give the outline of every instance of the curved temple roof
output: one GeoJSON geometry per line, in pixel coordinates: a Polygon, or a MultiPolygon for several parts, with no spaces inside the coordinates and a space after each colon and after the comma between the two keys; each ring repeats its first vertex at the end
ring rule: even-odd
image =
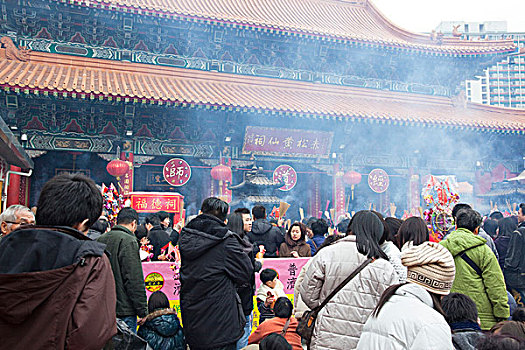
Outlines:
{"type": "Polygon", "coordinates": [[[449,98],[311,83],[193,70],[134,63],[112,61],[38,52],[31,52],[30,61],[8,60],[0,48],[0,87],[7,89],[29,93],[60,94],[83,98],[97,98],[126,99],[164,103],[198,105],[219,108],[327,118],[372,120],[397,124],[428,124],[451,127],[469,127],[486,130],[525,133],[525,110],[521,110],[455,102],[449,98]]]}
{"type": "Polygon", "coordinates": [[[395,48],[408,49],[446,55],[455,54],[465,55],[498,53],[516,51],[516,46],[512,40],[482,41],[469,41],[453,38],[431,39],[430,35],[417,34],[404,30],[390,22],[369,0],[51,0],[70,4],[164,17],[177,17],[190,20],[199,20],[212,23],[246,27],[261,30],[281,32],[290,35],[304,35],[323,39],[348,41],[395,48]]]}

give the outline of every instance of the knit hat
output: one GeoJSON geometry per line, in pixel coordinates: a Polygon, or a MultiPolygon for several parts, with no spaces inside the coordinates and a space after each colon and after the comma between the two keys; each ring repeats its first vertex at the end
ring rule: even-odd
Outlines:
{"type": "Polygon", "coordinates": [[[451,288],[455,277],[455,267],[454,260],[450,252],[443,246],[434,242],[425,242],[417,246],[412,246],[402,251],[401,260],[403,265],[407,267],[407,281],[418,284],[428,291],[441,295],[445,295],[449,294],[451,288]]]}

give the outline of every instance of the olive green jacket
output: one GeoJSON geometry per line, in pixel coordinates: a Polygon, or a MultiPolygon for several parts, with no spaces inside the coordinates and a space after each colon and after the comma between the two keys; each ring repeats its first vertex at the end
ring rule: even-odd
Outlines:
{"type": "Polygon", "coordinates": [[[463,228],[459,228],[447,236],[445,240],[440,243],[447,248],[454,257],[456,270],[455,279],[451,291],[468,295],[476,304],[481,322],[481,328],[488,331],[499,319],[507,319],[509,316],[509,309],[505,283],[503,275],[495,255],[486,244],[486,240],[463,228]],[[465,250],[467,255],[482,271],[481,278],[475,271],[464,259],[459,256],[465,250]]]}
{"type": "Polygon", "coordinates": [[[135,316],[144,317],[148,314],[147,309],[147,301],[142,267],[139,255],[139,247],[134,234],[126,228],[117,224],[108,232],[101,235],[96,241],[106,244],[106,249],[110,254],[110,261],[115,281],[117,299],[116,308],[116,316],[120,317],[135,316]]]}

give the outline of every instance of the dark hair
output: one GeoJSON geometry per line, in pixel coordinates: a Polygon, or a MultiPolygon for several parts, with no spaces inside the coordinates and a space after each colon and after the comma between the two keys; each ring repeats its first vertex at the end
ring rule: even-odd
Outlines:
{"type": "MultiPolygon", "coordinates": [[[[395,284],[387,288],[383,293],[380,298],[378,303],[374,309],[372,313],[372,317],[378,317],[379,313],[384,305],[385,305],[401,286],[402,286],[407,284],[411,282],[404,282],[406,283],[395,284]]],[[[438,295],[427,290],[433,302],[433,308],[442,315],[445,316],[444,312],[441,305],[441,295],[438,295]]]]}
{"type": "Polygon", "coordinates": [[[523,350],[523,342],[513,338],[507,336],[499,335],[487,335],[483,337],[480,337],[476,345],[476,350],[523,350]]]}
{"type": "Polygon", "coordinates": [[[509,217],[501,219],[498,223],[499,232],[498,236],[506,236],[510,237],[512,234],[517,228],[517,224],[516,224],[514,219],[510,217],[509,217]]]}
{"type": "Polygon", "coordinates": [[[130,224],[134,221],[139,222],[139,218],[138,214],[135,209],[134,209],[130,207],[125,207],[120,210],[117,216],[117,225],[125,225],[130,224]]]}
{"type": "Polygon", "coordinates": [[[380,246],[382,244],[391,236],[390,231],[388,226],[386,223],[382,214],[376,211],[372,210],[372,214],[373,212],[380,220],[383,226],[383,234],[378,242],[380,246]]]}
{"type": "Polygon", "coordinates": [[[249,209],[247,208],[241,207],[243,208],[239,208],[235,209],[234,213],[241,214],[249,214],[247,215],[251,214],[249,209]]]}
{"type": "Polygon", "coordinates": [[[265,269],[263,269],[260,273],[260,279],[263,284],[274,280],[278,275],[277,271],[273,269],[269,268],[265,269]]]}
{"type": "Polygon", "coordinates": [[[156,213],[159,218],[161,222],[165,220],[167,218],[169,218],[169,213],[168,213],[165,211],[159,211],[156,213]]]}
{"type": "Polygon", "coordinates": [[[278,297],[276,301],[273,309],[276,317],[283,318],[290,318],[292,314],[293,308],[293,306],[290,300],[286,297],[278,297]]]}
{"type": "Polygon", "coordinates": [[[287,232],[287,234],[291,240],[291,232],[293,227],[295,226],[299,227],[299,228],[301,232],[301,236],[298,241],[304,241],[306,238],[307,229],[306,225],[303,224],[299,222],[294,222],[290,227],[287,232]]]}
{"type": "Polygon", "coordinates": [[[345,218],[338,223],[336,227],[338,232],[342,234],[344,234],[347,232],[348,226],[350,222],[350,220],[351,219],[345,218]]]}
{"type": "Polygon", "coordinates": [[[204,200],[202,204],[201,209],[202,213],[214,216],[218,218],[218,219],[222,221],[226,220],[227,212],[228,214],[229,205],[225,202],[218,198],[214,197],[209,197],[204,200]]]}
{"type": "Polygon", "coordinates": [[[328,231],[329,226],[325,219],[318,219],[317,220],[311,223],[311,229],[314,235],[317,236],[324,236],[328,231]]]}
{"type": "Polygon", "coordinates": [[[393,217],[388,217],[386,218],[385,219],[386,225],[388,226],[390,233],[390,237],[386,239],[395,242],[395,238],[398,233],[399,229],[403,222],[403,220],[393,217]]]}
{"type": "Polygon", "coordinates": [[[151,294],[148,301],[148,312],[151,313],[155,311],[155,310],[162,309],[170,308],[170,304],[168,299],[166,295],[161,291],[156,291],[151,294]]]}
{"type": "Polygon", "coordinates": [[[498,221],[504,218],[503,214],[500,211],[496,211],[492,213],[488,216],[490,217],[488,218],[498,221]]]}
{"type": "Polygon", "coordinates": [[[72,227],[81,223],[86,219],[88,220],[86,226],[89,227],[100,217],[103,205],[103,198],[101,192],[97,187],[94,181],[83,175],[78,174],[63,174],[55,176],[43,186],[37,205],[38,209],[36,213],[36,221],[38,225],[61,226],[65,226],[72,227]]]}
{"type": "Polygon", "coordinates": [[[357,250],[362,254],[370,258],[381,258],[388,260],[387,256],[381,249],[378,243],[382,236],[384,231],[384,227],[377,215],[370,211],[363,210],[356,213],[352,218],[348,227],[347,233],[352,234],[356,236],[357,250]]]}
{"type": "Polygon", "coordinates": [[[442,298],[441,303],[445,316],[446,321],[450,324],[454,323],[463,322],[477,322],[478,316],[477,308],[475,303],[469,296],[459,293],[450,293],[442,298]]]}
{"type": "Polygon", "coordinates": [[[108,221],[103,219],[98,219],[91,227],[91,229],[97,231],[101,233],[105,233],[106,232],[109,225],[108,221]]]}
{"type": "Polygon", "coordinates": [[[497,231],[496,233],[499,224],[497,220],[491,219],[487,219],[483,224],[483,228],[485,232],[493,238],[495,238],[497,233],[497,231]]]}
{"type": "Polygon", "coordinates": [[[522,215],[525,215],[525,203],[520,203],[518,207],[518,213],[521,208],[521,210],[522,215]]]}
{"type": "Polygon", "coordinates": [[[256,220],[261,219],[265,219],[266,217],[266,210],[264,206],[260,205],[255,205],[252,209],[252,215],[255,221],[256,220]]]}
{"type": "Polygon", "coordinates": [[[157,213],[153,213],[146,216],[145,221],[146,224],[150,224],[154,226],[159,226],[161,221],[157,213]]]}
{"type": "Polygon", "coordinates": [[[397,241],[399,250],[403,247],[405,243],[410,241],[413,242],[413,245],[419,245],[429,240],[429,231],[426,222],[422,218],[413,216],[407,219],[403,222],[399,228],[396,241],[397,241]]]}
{"type": "Polygon", "coordinates": [[[293,348],[288,342],[282,335],[275,333],[271,333],[262,340],[259,345],[259,349],[262,350],[292,350],[293,348]]]}
{"type": "Polygon", "coordinates": [[[316,217],[309,217],[306,221],[306,226],[310,228],[311,229],[312,224],[318,220],[316,217]]]}
{"type": "Polygon", "coordinates": [[[244,225],[242,217],[242,214],[238,213],[232,213],[234,214],[229,214],[227,217],[228,221],[226,226],[230,229],[229,230],[238,234],[242,237],[244,237],[245,233],[244,232],[244,225]]]}
{"type": "Polygon", "coordinates": [[[454,206],[454,207],[451,214],[454,219],[458,218],[457,217],[457,214],[460,210],[465,209],[472,209],[472,208],[469,204],[463,203],[459,203],[454,206]]]}
{"type": "Polygon", "coordinates": [[[476,211],[472,209],[461,209],[457,214],[456,220],[456,224],[457,228],[464,228],[472,232],[473,232],[480,226],[482,222],[482,218],[480,214],[476,211]]]}
{"type": "Polygon", "coordinates": [[[525,322],[525,308],[521,307],[519,307],[515,309],[515,310],[512,314],[512,320],[515,321],[525,322]]]}
{"type": "Polygon", "coordinates": [[[145,237],[147,237],[148,231],[144,223],[140,225],[136,228],[135,234],[138,240],[140,240],[145,237]]]}

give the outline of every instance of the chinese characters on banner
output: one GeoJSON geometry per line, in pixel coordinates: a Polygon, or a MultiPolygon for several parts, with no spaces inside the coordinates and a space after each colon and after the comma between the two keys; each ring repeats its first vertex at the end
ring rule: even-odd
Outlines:
{"type": "Polygon", "coordinates": [[[292,157],[328,158],[332,143],[333,133],[329,132],[302,130],[247,126],[246,129],[242,154],[274,155],[292,157]]]}
{"type": "Polygon", "coordinates": [[[388,189],[389,185],[389,177],[387,173],[382,169],[373,169],[368,176],[368,182],[369,186],[372,190],[373,191],[377,193],[382,193],[386,191],[388,189]]]}
{"type": "Polygon", "coordinates": [[[148,213],[160,211],[164,211],[174,214],[173,222],[175,223],[184,218],[184,197],[178,193],[160,192],[130,192],[131,207],[140,213],[148,213]]]}
{"type": "Polygon", "coordinates": [[[191,168],[189,164],[185,160],[178,158],[171,159],[164,165],[163,172],[164,179],[170,184],[174,186],[182,186],[186,184],[191,177],[191,168]]]}
{"type": "Polygon", "coordinates": [[[289,191],[294,188],[297,182],[297,174],[294,168],[288,165],[280,165],[274,170],[273,175],[273,182],[282,182],[285,184],[279,188],[282,191],[289,191]]]}

